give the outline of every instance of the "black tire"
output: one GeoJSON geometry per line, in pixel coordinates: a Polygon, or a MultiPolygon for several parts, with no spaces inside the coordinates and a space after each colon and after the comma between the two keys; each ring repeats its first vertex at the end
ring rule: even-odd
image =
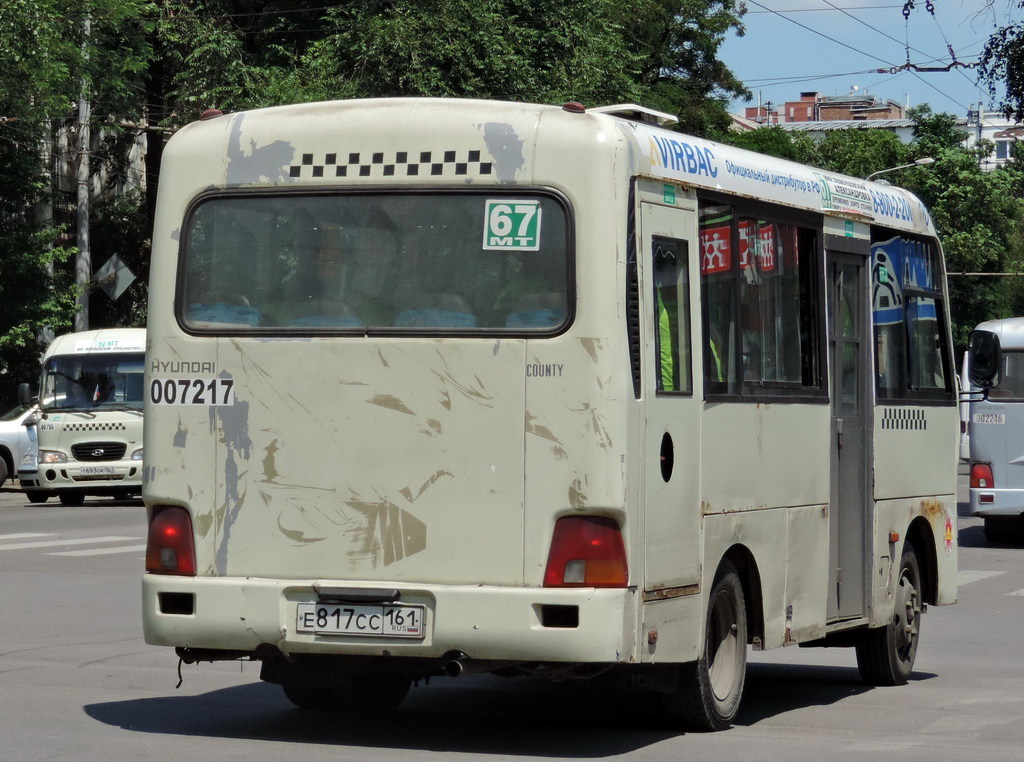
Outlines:
{"type": "Polygon", "coordinates": [[[6,483],[11,472],[4,458],[0,457],[0,488],[6,483]]]}
{"type": "Polygon", "coordinates": [[[722,730],[730,727],[739,709],[745,681],[747,636],[747,619],[744,593],[737,571],[731,562],[723,561],[719,568],[709,597],[705,628],[705,643],[702,656],[695,663],[680,665],[678,688],[673,692],[662,694],[664,708],[671,724],[682,729],[704,732],[722,730]]]}
{"type": "Polygon", "coordinates": [[[58,495],[61,505],[67,507],[72,507],[83,506],[85,499],[85,494],[77,491],[63,491],[58,493],[58,495]]]}
{"type": "Polygon", "coordinates": [[[25,496],[29,503],[38,504],[47,502],[49,496],[48,492],[36,490],[25,490],[25,496]]]}
{"type": "Polygon", "coordinates": [[[887,625],[870,630],[856,647],[856,654],[859,671],[865,683],[878,686],[892,686],[906,684],[912,672],[919,642],[923,597],[923,589],[919,565],[913,547],[908,545],[902,555],[899,574],[894,593],[895,601],[892,619],[887,625]]]}
{"type": "Polygon", "coordinates": [[[337,710],[369,712],[388,712],[397,709],[404,700],[411,686],[411,679],[400,675],[375,675],[353,674],[344,686],[325,686],[288,682],[281,684],[285,694],[292,703],[301,708],[317,710],[337,710]]]}

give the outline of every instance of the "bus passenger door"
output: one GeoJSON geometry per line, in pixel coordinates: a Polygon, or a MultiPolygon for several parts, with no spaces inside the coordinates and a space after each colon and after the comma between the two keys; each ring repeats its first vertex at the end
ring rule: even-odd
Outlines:
{"type": "Polygon", "coordinates": [[[828,251],[828,313],[832,404],[830,526],[828,619],[855,618],[864,614],[868,557],[867,540],[870,495],[869,486],[870,381],[868,360],[866,256],[828,251]]]}
{"type": "Polygon", "coordinates": [[[698,327],[695,320],[699,282],[695,202],[678,197],[674,208],[642,202],[641,207],[638,252],[642,343],[641,394],[645,410],[643,463],[644,479],[644,590],[648,599],[699,593],[701,524],[699,483],[700,463],[700,397],[694,381],[702,376],[694,363],[694,347],[700,347],[698,327]]]}

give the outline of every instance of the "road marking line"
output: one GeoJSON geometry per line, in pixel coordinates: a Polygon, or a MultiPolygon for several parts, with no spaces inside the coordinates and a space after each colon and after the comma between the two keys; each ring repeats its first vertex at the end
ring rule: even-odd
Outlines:
{"type": "Polygon", "coordinates": [[[17,533],[13,534],[0,534],[0,540],[11,540],[44,537],[52,537],[57,535],[54,533],[17,533]]]}
{"type": "Polygon", "coordinates": [[[1019,596],[1024,597],[1024,589],[1022,589],[1007,594],[1007,595],[1014,596],[1019,596]]]}
{"type": "Polygon", "coordinates": [[[959,570],[957,578],[958,587],[968,584],[1004,574],[1006,572],[996,571],[972,570],[959,570]]]}
{"type": "Polygon", "coordinates": [[[40,541],[17,543],[13,543],[0,545],[0,551],[9,550],[57,547],[75,545],[82,545],[94,543],[102,543],[132,541],[143,539],[139,537],[121,536],[105,536],[107,537],[83,538],[67,539],[48,541],[40,541]]]}
{"type": "Polygon", "coordinates": [[[147,546],[145,544],[140,545],[111,548],[101,548],[73,551],[45,553],[45,555],[52,556],[68,556],[77,557],[92,556],[145,551],[147,546]]]}

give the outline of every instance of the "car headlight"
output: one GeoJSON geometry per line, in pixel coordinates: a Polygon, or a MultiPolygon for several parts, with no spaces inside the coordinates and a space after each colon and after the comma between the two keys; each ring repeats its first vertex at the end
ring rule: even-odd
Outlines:
{"type": "Polygon", "coordinates": [[[132,452],[131,459],[133,461],[143,461],[143,449],[141,448],[132,452]]]}
{"type": "Polygon", "coordinates": [[[39,453],[38,460],[39,464],[54,464],[67,463],[68,461],[67,455],[60,451],[44,450],[40,450],[39,453]]]}

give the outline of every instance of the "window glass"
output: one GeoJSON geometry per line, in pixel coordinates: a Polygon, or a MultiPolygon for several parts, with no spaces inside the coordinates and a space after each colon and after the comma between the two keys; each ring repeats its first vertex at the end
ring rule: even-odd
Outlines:
{"type": "Polygon", "coordinates": [[[657,384],[658,392],[692,393],[688,264],[688,249],[685,241],[655,237],[652,242],[653,275],[655,296],[654,302],[656,310],[657,384]]]}
{"type": "Polygon", "coordinates": [[[990,398],[1003,400],[1024,401],[1024,352],[1003,350],[1001,359],[1002,365],[1000,370],[999,383],[989,391],[990,398]]]}
{"type": "Polygon", "coordinates": [[[550,332],[566,322],[569,310],[569,253],[565,210],[555,199],[546,196],[455,193],[407,194],[267,195],[211,197],[196,208],[187,222],[184,251],[184,279],[180,299],[182,320],[191,329],[230,332],[402,332],[431,331],[550,332]]]}
{"type": "Polygon", "coordinates": [[[937,249],[932,243],[903,236],[896,236],[872,243],[872,306],[875,329],[876,384],[880,398],[914,398],[947,397],[951,394],[952,386],[947,360],[946,334],[941,286],[943,277],[937,249]]]}
{"type": "Polygon", "coordinates": [[[111,353],[85,353],[70,355],[55,355],[48,358],[43,366],[40,403],[43,410],[66,409],[90,410],[101,407],[117,407],[141,410],[143,406],[144,390],[144,353],[111,353]]]}
{"type": "Polygon", "coordinates": [[[818,321],[813,292],[816,282],[817,236],[814,230],[758,216],[737,215],[732,205],[701,205],[701,268],[705,341],[705,374],[708,393],[753,395],[781,393],[785,390],[820,389],[818,321]]]}

